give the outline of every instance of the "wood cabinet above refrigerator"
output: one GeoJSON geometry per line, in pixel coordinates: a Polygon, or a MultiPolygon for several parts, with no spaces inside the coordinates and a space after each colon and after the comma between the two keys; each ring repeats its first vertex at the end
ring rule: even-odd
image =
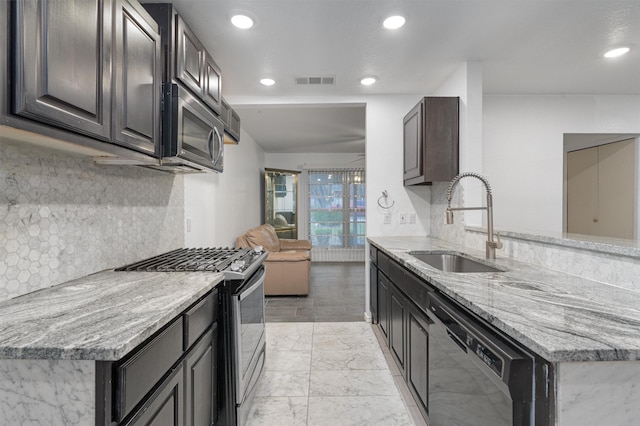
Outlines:
{"type": "Polygon", "coordinates": [[[404,118],[403,122],[404,172],[404,186],[419,185],[430,185],[434,182],[447,182],[454,178],[458,173],[459,129],[459,97],[424,97],[404,118]]]}

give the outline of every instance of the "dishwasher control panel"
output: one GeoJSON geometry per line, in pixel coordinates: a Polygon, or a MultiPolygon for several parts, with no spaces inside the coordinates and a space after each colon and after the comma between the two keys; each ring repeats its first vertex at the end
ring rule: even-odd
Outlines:
{"type": "Polygon", "coordinates": [[[484,345],[473,336],[471,334],[467,334],[466,340],[466,344],[469,349],[481,360],[495,372],[498,376],[502,377],[503,369],[503,363],[502,359],[484,345]]]}

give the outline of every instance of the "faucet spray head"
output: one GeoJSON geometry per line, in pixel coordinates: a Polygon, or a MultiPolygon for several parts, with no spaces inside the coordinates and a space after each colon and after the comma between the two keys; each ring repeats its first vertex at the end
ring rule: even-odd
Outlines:
{"type": "Polygon", "coordinates": [[[453,212],[454,211],[448,208],[447,207],[446,214],[446,224],[450,225],[454,223],[453,212]]]}

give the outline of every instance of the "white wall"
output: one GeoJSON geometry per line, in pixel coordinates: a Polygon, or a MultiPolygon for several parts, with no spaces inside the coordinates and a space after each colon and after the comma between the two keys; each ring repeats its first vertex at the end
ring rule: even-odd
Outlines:
{"type": "Polygon", "coordinates": [[[407,95],[405,96],[373,96],[367,98],[366,127],[367,142],[366,147],[367,215],[367,236],[406,236],[425,235],[429,234],[430,190],[429,186],[403,187],[403,118],[420,99],[422,95],[407,95]],[[415,224],[399,224],[399,213],[415,213],[417,218],[415,224]],[[396,202],[391,209],[386,210],[379,207],[377,202],[386,189],[389,203],[396,202]],[[384,224],[385,213],[390,214],[390,224],[384,224]]]}
{"type": "MultiPolygon", "coordinates": [[[[234,97],[227,99],[232,105],[255,104],[288,104],[361,103],[366,105],[366,158],[365,167],[367,175],[367,236],[376,236],[427,235],[429,230],[429,205],[430,191],[429,187],[413,187],[408,189],[403,186],[403,164],[402,121],[404,116],[420,99],[424,94],[410,95],[366,96],[325,97],[256,97],[250,96],[234,97]],[[384,210],[378,208],[377,201],[383,190],[387,190],[391,200],[397,202],[390,211],[391,217],[391,224],[384,224],[384,210]],[[416,224],[399,225],[399,216],[401,212],[417,212],[416,224]]],[[[275,157],[270,154],[265,156],[265,167],[280,167],[288,164],[274,162],[275,157]]],[[[301,159],[312,158],[304,154],[301,159]]],[[[297,166],[305,161],[295,161],[297,166]]]]}
{"type": "MultiPolygon", "coordinates": [[[[483,165],[482,116],[483,101],[482,92],[482,64],[477,62],[469,62],[462,65],[433,95],[438,96],[460,96],[459,115],[459,172],[475,172],[482,175],[486,175],[483,165]]],[[[430,235],[443,239],[455,242],[462,243],[464,239],[464,225],[472,225],[479,226],[484,224],[482,211],[457,211],[454,215],[454,225],[444,225],[445,210],[448,204],[446,197],[449,182],[442,183],[434,183],[431,194],[431,218],[430,235]]],[[[486,205],[486,190],[478,179],[464,178],[456,187],[453,193],[452,206],[478,207],[486,205]]],[[[489,183],[493,183],[489,176],[489,183]]]]}
{"type": "Polygon", "coordinates": [[[602,96],[590,95],[568,96],[502,96],[486,95],[484,99],[483,167],[494,189],[494,221],[497,228],[534,232],[562,232],[563,180],[563,133],[640,133],[640,96],[602,96]]]}
{"type": "Polygon", "coordinates": [[[241,129],[241,137],[239,145],[225,145],[224,170],[223,174],[200,174],[186,175],[184,180],[185,230],[185,247],[233,246],[236,238],[248,229],[261,224],[261,191],[264,167],[264,152],[245,131],[241,129]]]}

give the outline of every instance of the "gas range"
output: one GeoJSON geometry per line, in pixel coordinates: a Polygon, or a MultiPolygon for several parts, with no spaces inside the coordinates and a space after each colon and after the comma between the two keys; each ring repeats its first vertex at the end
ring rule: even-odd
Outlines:
{"type": "Polygon", "coordinates": [[[240,248],[188,248],[178,249],[124,266],[116,269],[116,271],[172,272],[223,272],[226,280],[243,280],[249,277],[261,266],[268,254],[260,249],[240,248]]]}

